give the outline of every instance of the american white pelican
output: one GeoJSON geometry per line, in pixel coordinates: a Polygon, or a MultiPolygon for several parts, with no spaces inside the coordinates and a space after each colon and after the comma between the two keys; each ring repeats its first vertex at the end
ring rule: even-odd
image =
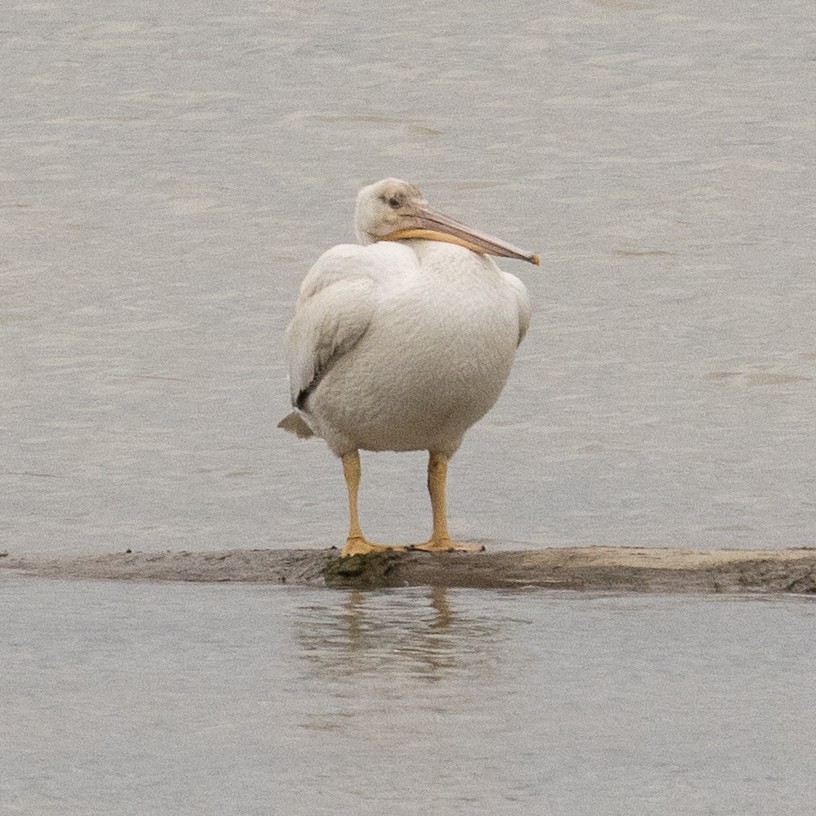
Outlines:
{"type": "Polygon", "coordinates": [[[527,331],[531,310],[525,287],[517,278],[500,270],[487,254],[539,263],[539,258],[429,208],[417,187],[392,177],[363,188],[357,195],[355,225],[360,245],[340,244],[325,252],[308,272],[300,288],[294,318],[287,330],[287,357],[293,411],[278,426],[304,437],[319,435],[342,461],[349,499],[349,532],[341,556],[405,548],[371,543],[363,535],[358,516],[357,501],[360,478],[359,449],[374,451],[429,450],[428,485],[432,507],[433,531],[429,541],[410,548],[435,551],[484,549],[451,541],[447,527],[445,493],[448,460],[458,448],[466,431],[494,405],[507,379],[517,347],[527,331]]]}

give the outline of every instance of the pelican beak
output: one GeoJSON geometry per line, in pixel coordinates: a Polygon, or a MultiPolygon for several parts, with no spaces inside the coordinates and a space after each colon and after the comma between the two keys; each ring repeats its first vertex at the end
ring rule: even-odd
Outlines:
{"type": "Polygon", "coordinates": [[[388,241],[413,238],[445,242],[459,245],[479,254],[485,254],[522,260],[536,265],[540,264],[539,256],[525,251],[499,239],[473,229],[452,218],[427,207],[422,207],[411,218],[412,226],[394,230],[380,239],[388,241]]]}

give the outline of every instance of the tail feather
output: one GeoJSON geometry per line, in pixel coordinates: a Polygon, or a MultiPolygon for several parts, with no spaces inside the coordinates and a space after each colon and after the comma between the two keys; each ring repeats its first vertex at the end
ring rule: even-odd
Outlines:
{"type": "Polygon", "coordinates": [[[315,435],[313,430],[309,426],[298,411],[292,411],[279,422],[277,427],[292,433],[298,437],[303,439],[312,437],[315,435]]]}

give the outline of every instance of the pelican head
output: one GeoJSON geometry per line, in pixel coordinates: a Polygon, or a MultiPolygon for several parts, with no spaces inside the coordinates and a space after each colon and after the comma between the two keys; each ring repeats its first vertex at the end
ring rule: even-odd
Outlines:
{"type": "Polygon", "coordinates": [[[415,238],[457,244],[479,254],[488,254],[522,260],[538,265],[540,260],[537,255],[525,251],[494,237],[477,231],[452,218],[430,208],[417,187],[399,179],[388,178],[365,187],[358,193],[356,205],[355,226],[358,239],[363,245],[383,240],[392,241],[415,238]]]}

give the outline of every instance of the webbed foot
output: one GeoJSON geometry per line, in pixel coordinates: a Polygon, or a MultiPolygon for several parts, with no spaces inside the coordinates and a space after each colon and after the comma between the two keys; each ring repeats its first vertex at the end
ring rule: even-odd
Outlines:
{"type": "Polygon", "coordinates": [[[443,538],[439,539],[432,539],[427,542],[410,546],[408,550],[414,550],[432,552],[481,552],[485,550],[485,546],[481,544],[475,544],[455,542],[448,538],[443,538]]]}
{"type": "Polygon", "coordinates": [[[356,555],[363,555],[376,552],[395,551],[406,551],[408,547],[397,545],[388,545],[373,543],[361,536],[348,537],[345,545],[340,553],[340,557],[348,557],[356,555]]]}

